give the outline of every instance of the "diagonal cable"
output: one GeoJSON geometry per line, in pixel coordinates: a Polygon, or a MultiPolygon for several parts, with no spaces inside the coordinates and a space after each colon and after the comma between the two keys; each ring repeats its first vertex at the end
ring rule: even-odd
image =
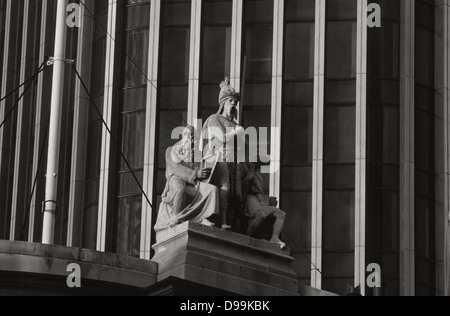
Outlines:
{"type": "MultiPolygon", "coordinates": [[[[76,68],[74,64],[72,64],[72,68],[73,68],[84,89],[87,94],[97,113],[101,119],[103,124],[110,136],[112,140],[118,148],[120,148],[118,142],[114,136],[106,121],[105,121],[101,112],[96,104],[94,99],[76,68]]],[[[153,206],[148,196],[142,186],[128,160],[122,151],[119,149],[121,156],[127,167],[131,173],[135,181],[150,207],[153,209],[153,206]]]]}
{"type": "Polygon", "coordinates": [[[283,236],[284,234],[291,242],[300,252],[311,264],[313,267],[312,271],[313,270],[317,271],[322,277],[323,280],[327,281],[327,282],[337,294],[342,295],[337,289],[331,282],[331,281],[326,278],[325,277],[322,272],[313,262],[309,257],[297,244],[286,232],[283,232],[283,236]]]}
{"type": "MultiPolygon", "coordinates": [[[[85,4],[84,1],[80,0],[80,4],[84,5],[83,6],[88,12],[94,20],[106,33],[111,39],[115,44],[116,40],[111,34],[110,34],[106,28],[101,22],[94,14],[85,4]]],[[[125,52],[124,54],[135,67],[137,71],[141,74],[152,87],[157,91],[159,90],[155,84],[150,80],[146,74],[138,65],[133,58],[132,58],[125,52]]],[[[172,111],[176,113],[187,126],[190,126],[184,118],[179,112],[171,103],[166,96],[161,93],[160,94],[161,97],[165,102],[172,110],[172,111]]]]}
{"type": "Polygon", "coordinates": [[[23,86],[25,82],[29,82],[28,83],[24,90],[15,103],[5,116],[3,121],[0,125],[0,129],[3,127],[6,122],[11,116],[17,107],[20,101],[24,96],[29,88],[30,88],[32,84],[39,74],[39,73],[43,71],[48,67],[43,67],[46,62],[45,60],[41,65],[36,73],[29,79],[22,84],[17,88],[13,90],[14,91],[8,94],[8,95],[1,99],[2,101],[19,89],[23,86]]]}
{"type": "MultiPolygon", "coordinates": [[[[22,87],[29,82],[34,80],[36,76],[36,74],[27,79],[16,88],[0,99],[0,103],[6,99],[10,96],[12,95],[22,87]]],[[[44,61],[41,65],[39,69],[46,63],[44,61]]],[[[47,60],[46,58],[45,60],[47,60]]]]}
{"type": "MultiPolygon", "coordinates": [[[[22,226],[21,233],[21,240],[23,240],[26,225],[28,222],[31,210],[31,205],[36,188],[38,179],[39,172],[41,167],[45,151],[48,133],[48,127],[45,132],[44,138],[44,142],[41,149],[38,160],[38,165],[34,179],[33,184],[32,190],[30,194],[28,205],[27,213],[22,226]]],[[[50,116],[49,114],[48,121],[49,122],[50,120],[50,116]]]]}

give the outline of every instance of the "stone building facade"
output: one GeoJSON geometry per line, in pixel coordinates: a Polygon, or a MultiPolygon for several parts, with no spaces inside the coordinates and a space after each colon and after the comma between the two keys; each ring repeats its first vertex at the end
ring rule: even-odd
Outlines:
{"type": "MultiPolygon", "coordinates": [[[[267,194],[278,197],[289,218],[284,237],[291,250],[299,284],[339,294],[346,294],[348,285],[361,286],[362,295],[373,295],[374,291],[366,286],[368,264],[375,263],[381,267],[383,291],[385,295],[444,295],[449,277],[445,272],[445,240],[450,208],[450,120],[449,77],[450,1],[443,0],[76,0],[81,15],[79,27],[66,27],[66,58],[73,61],[89,91],[88,95],[69,64],[65,68],[55,239],[55,245],[98,252],[97,260],[106,260],[103,252],[150,261],[155,240],[152,230],[164,184],[164,151],[171,143],[172,129],[206,118],[217,111],[218,86],[225,76],[230,76],[232,85],[245,91],[243,102],[243,126],[271,127],[266,145],[271,154],[271,172],[265,175],[267,194]],[[381,7],[381,28],[367,26],[368,6],[372,2],[381,7]],[[120,154],[126,157],[151,203],[147,201],[120,154]]],[[[52,71],[51,66],[0,103],[0,153],[0,240],[34,245],[42,241],[42,204],[44,200],[46,155],[52,71]]],[[[57,0],[0,0],[0,82],[2,98],[31,76],[53,52],[57,0]]],[[[6,271],[0,260],[0,271],[6,271]]]]}

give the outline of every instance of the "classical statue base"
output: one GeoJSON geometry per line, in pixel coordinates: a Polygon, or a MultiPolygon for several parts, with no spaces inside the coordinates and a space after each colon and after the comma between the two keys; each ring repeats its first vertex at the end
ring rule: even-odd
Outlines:
{"type": "Polygon", "coordinates": [[[156,253],[152,261],[157,262],[159,266],[158,283],[173,277],[244,296],[298,296],[299,288],[296,275],[291,267],[293,260],[288,249],[281,250],[279,245],[211,227],[207,227],[193,222],[187,222],[158,234],[158,243],[153,247],[156,253]]]}

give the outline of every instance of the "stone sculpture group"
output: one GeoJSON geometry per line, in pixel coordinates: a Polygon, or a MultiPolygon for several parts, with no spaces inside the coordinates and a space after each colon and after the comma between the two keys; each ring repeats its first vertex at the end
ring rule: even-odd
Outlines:
{"type": "Polygon", "coordinates": [[[194,157],[198,157],[199,150],[194,141],[194,128],[186,127],[180,141],[166,150],[166,177],[167,181],[159,211],[155,230],[158,238],[158,233],[174,227],[187,221],[193,221],[206,226],[215,226],[225,230],[230,230],[256,238],[265,239],[278,244],[283,248],[287,245],[279,239],[285,224],[286,213],[277,208],[278,202],[276,198],[265,195],[263,180],[258,163],[237,162],[236,158],[233,138],[244,137],[244,129],[238,122],[240,96],[230,84],[230,80],[227,77],[220,87],[219,103],[220,107],[218,113],[209,117],[204,125],[204,138],[208,140],[205,152],[199,154],[204,157],[202,163],[195,162],[194,157]]]}

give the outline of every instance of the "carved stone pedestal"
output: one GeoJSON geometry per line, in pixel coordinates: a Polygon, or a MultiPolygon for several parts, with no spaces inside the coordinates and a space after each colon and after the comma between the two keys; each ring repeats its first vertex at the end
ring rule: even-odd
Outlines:
{"type": "Polygon", "coordinates": [[[252,296],[298,296],[299,289],[296,275],[290,266],[293,261],[289,250],[280,250],[279,245],[263,241],[257,240],[238,234],[200,225],[192,222],[188,222],[183,224],[158,235],[158,242],[154,247],[156,253],[152,261],[157,262],[159,266],[158,283],[172,277],[239,295],[252,296]]]}

